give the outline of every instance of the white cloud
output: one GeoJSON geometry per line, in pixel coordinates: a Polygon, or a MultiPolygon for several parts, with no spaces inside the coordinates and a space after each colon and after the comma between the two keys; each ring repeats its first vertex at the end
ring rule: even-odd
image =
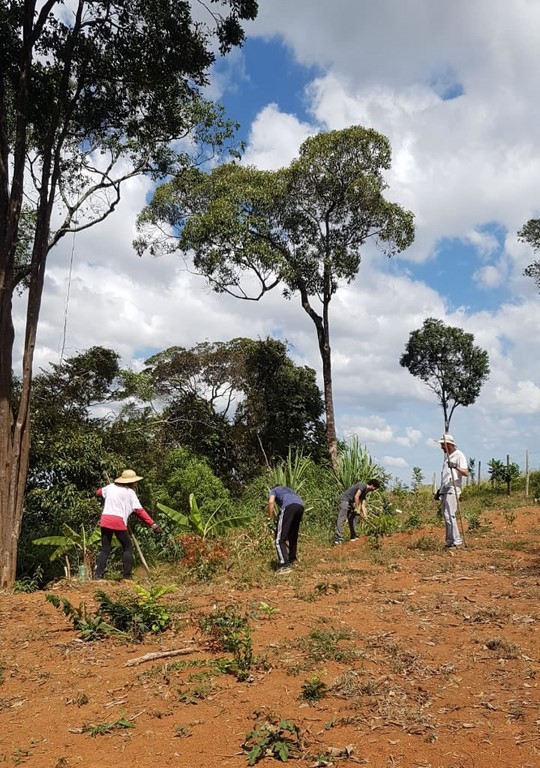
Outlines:
{"type": "Polygon", "coordinates": [[[288,164],[297,155],[300,144],[310,135],[315,134],[315,129],[301,122],[294,116],[280,112],[276,104],[269,104],[259,113],[251,127],[248,146],[243,158],[243,164],[253,165],[264,170],[275,170],[288,164]]]}
{"type": "Polygon", "coordinates": [[[388,468],[393,470],[407,468],[408,464],[404,458],[400,457],[387,456],[383,456],[382,461],[383,465],[388,468]]]}

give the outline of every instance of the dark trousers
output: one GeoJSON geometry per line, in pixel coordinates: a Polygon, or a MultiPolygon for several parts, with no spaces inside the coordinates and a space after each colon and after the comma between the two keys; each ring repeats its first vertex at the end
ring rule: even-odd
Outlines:
{"type": "Polygon", "coordinates": [[[299,530],[304,511],[304,507],[299,504],[291,504],[279,512],[276,525],[274,542],[278,558],[278,563],[279,567],[284,567],[296,560],[297,556],[297,546],[299,530]]]}
{"type": "Polygon", "coordinates": [[[102,578],[105,572],[106,564],[112,548],[112,536],[115,534],[122,547],[123,552],[122,556],[123,564],[123,578],[131,578],[133,555],[132,544],[127,530],[117,530],[101,527],[101,549],[96,560],[95,578],[102,578]]]}

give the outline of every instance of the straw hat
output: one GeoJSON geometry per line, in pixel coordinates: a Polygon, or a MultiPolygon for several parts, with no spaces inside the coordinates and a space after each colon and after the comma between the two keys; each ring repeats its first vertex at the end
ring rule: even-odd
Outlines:
{"type": "Polygon", "coordinates": [[[115,479],[114,483],[124,484],[128,484],[136,482],[142,480],[143,478],[137,475],[134,471],[130,469],[125,469],[119,477],[115,479]]]}
{"type": "Polygon", "coordinates": [[[450,434],[444,434],[440,439],[435,442],[437,442],[442,445],[445,444],[450,444],[456,446],[456,443],[453,436],[450,434]]]}

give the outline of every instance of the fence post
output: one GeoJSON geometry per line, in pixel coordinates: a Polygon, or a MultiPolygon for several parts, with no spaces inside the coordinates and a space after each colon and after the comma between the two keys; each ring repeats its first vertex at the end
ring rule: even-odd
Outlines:
{"type": "Polygon", "coordinates": [[[479,460],[478,464],[477,481],[477,485],[480,485],[481,477],[481,461],[479,460]]]}
{"type": "Polygon", "coordinates": [[[510,457],[507,453],[506,461],[507,475],[507,483],[506,481],[507,489],[507,495],[510,495],[510,475],[509,471],[510,461],[510,457]]]}

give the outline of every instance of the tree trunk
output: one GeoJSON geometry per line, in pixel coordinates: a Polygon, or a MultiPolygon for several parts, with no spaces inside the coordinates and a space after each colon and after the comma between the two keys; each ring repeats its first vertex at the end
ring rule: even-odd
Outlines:
{"type": "Polygon", "coordinates": [[[326,430],[327,448],[331,465],[334,471],[338,471],[338,455],[333,396],[331,361],[331,353],[328,318],[329,299],[323,303],[323,318],[315,312],[309,302],[309,298],[305,286],[299,285],[303,308],[313,321],[316,328],[319,348],[323,369],[323,387],[326,421],[326,430]]]}

